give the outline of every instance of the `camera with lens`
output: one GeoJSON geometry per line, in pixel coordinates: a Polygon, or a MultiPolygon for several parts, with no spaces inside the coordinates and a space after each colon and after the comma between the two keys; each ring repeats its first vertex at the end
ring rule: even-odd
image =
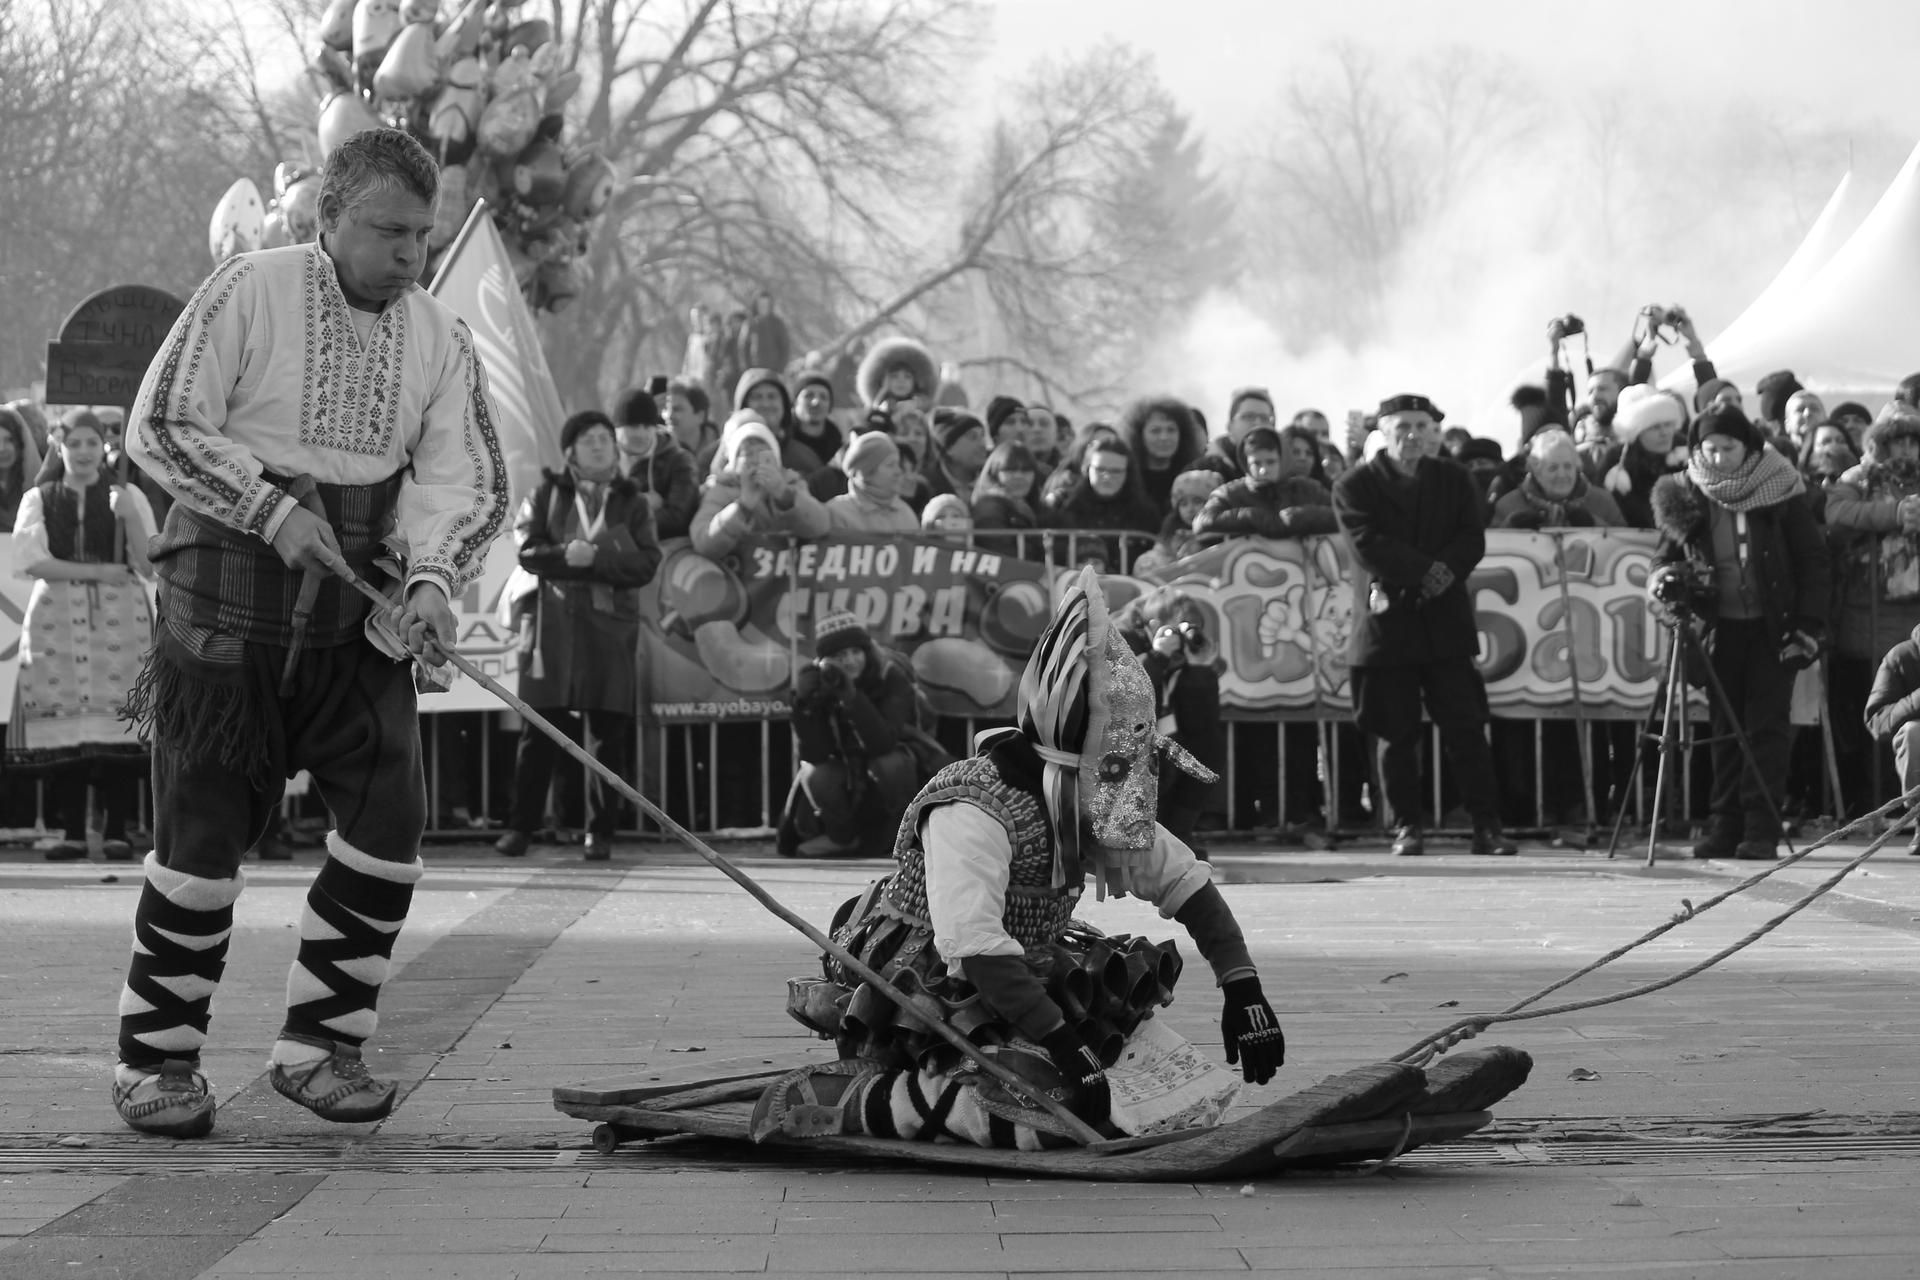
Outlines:
{"type": "Polygon", "coordinates": [[[1714,590],[1707,570],[1684,564],[1670,564],[1658,567],[1649,575],[1647,586],[1649,597],[1675,619],[1685,618],[1696,612],[1700,604],[1714,590]]]}
{"type": "Polygon", "coordinates": [[[1205,647],[1206,642],[1204,634],[1201,630],[1190,622],[1180,622],[1175,629],[1180,633],[1184,647],[1190,653],[1196,652],[1205,647]]]}
{"type": "Polygon", "coordinates": [[[1642,314],[1647,318],[1649,332],[1668,344],[1678,344],[1682,339],[1681,328],[1689,319],[1684,309],[1677,304],[1670,307],[1662,307],[1656,303],[1643,308],[1642,314]]]}
{"type": "Polygon", "coordinates": [[[1569,337],[1584,333],[1585,329],[1584,321],[1577,315],[1570,313],[1562,317],[1556,317],[1549,322],[1548,330],[1550,338],[1555,341],[1561,341],[1569,337]]]}

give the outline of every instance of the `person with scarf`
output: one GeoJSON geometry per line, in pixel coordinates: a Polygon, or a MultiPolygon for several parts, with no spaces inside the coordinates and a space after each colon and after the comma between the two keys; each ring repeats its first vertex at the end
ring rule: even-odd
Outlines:
{"type": "Polygon", "coordinates": [[[778,439],[756,412],[742,409],[730,417],[715,454],[690,531],[695,550],[713,560],[724,556],[748,535],[786,533],[805,539],[819,537],[831,526],[824,505],[808,491],[799,473],[781,466],[778,439]]]}
{"type": "Polygon", "coordinates": [[[1582,458],[1567,432],[1556,428],[1537,433],[1528,449],[1528,475],[1519,488],[1503,496],[1493,507],[1491,526],[1532,529],[1580,527],[1618,527],[1626,523],[1614,498],[1605,488],[1589,483],[1582,471],[1582,458]]]}
{"type": "Polygon", "coordinates": [[[1920,621],[1920,413],[1896,404],[1865,432],[1863,459],[1825,489],[1825,520],[1835,561],[1837,624],[1829,672],[1836,749],[1850,813],[1865,803],[1873,769],[1860,721],[1875,672],[1889,650],[1906,639],[1920,621]]]}
{"type": "Polygon", "coordinates": [[[1604,486],[1614,497],[1626,527],[1649,529],[1654,527],[1651,497],[1653,487],[1661,478],[1685,469],[1689,453],[1685,441],[1675,439],[1689,417],[1682,402],[1673,394],[1641,383],[1622,391],[1614,424],[1622,445],[1618,462],[1604,475],[1604,486]]]}
{"type": "Polygon", "coordinates": [[[1781,832],[1769,799],[1785,794],[1791,742],[1790,705],[1795,674],[1817,659],[1827,631],[1831,574],[1828,553],[1806,498],[1806,482],[1738,408],[1724,404],[1704,410],[1692,424],[1687,470],[1657,482],[1651,504],[1661,538],[1647,586],[1656,615],[1666,615],[1668,599],[1686,598],[1704,628],[1703,642],[1726,697],[1713,703],[1713,777],[1710,832],[1692,851],[1696,858],[1774,859],[1781,832]],[[1730,719],[1738,715],[1758,769],[1749,766],[1730,719]]]}
{"type": "MultiPolygon", "coordinates": [[[[578,714],[592,755],[624,777],[630,769],[638,691],[639,589],[651,581],[662,557],[647,496],[620,468],[614,423],[600,411],[584,411],[566,419],[559,439],[568,464],[563,472],[545,472],[540,486],[523,502],[514,526],[520,567],[539,579],[539,588],[516,604],[521,628],[519,695],[538,711],[578,714]]],[[[523,856],[543,823],[550,783],[561,748],[529,722],[523,722],[516,752],[511,817],[495,848],[506,857],[523,856]]],[[[609,859],[619,801],[602,779],[587,775],[585,860],[609,859]]]]}
{"type": "MultiPolygon", "coordinates": [[[[1101,901],[1109,894],[1138,896],[1186,929],[1225,997],[1220,1023],[1226,1058],[1253,1085],[1267,1082],[1284,1061],[1285,1039],[1236,918],[1204,862],[1155,819],[1162,758],[1206,781],[1217,777],[1158,730],[1153,683],[1111,619],[1096,575],[1084,569],[1070,580],[1019,681],[1016,725],[978,734],[972,756],[941,769],[915,796],[897,830],[894,871],[839,908],[832,936],[896,986],[919,992],[1009,1069],[1055,1093],[1080,1119],[1106,1133],[1117,1132],[1106,1068],[1117,1060],[1146,1003],[1170,1001],[1178,970],[1166,944],[1125,949],[1077,925],[1089,873],[1101,901]],[[1161,976],[1133,985],[1139,996],[1089,1009],[1075,997],[1070,975],[1095,964],[1102,973],[1117,955],[1131,974],[1161,976]]],[[[789,1073],[765,1090],[752,1118],[755,1137],[842,1133],[1031,1150],[1072,1142],[1063,1123],[979,1074],[953,1052],[887,1012],[868,1020],[872,993],[829,957],[826,982],[790,983],[790,1011],[805,1024],[839,1040],[842,1058],[789,1073]]]]}
{"type": "Polygon", "coordinates": [[[920,530],[919,518],[898,494],[906,479],[899,450],[889,435],[878,430],[859,433],[851,438],[839,456],[848,491],[825,502],[831,530],[838,532],[881,534],[914,534],[920,530]]]}
{"type": "MultiPolygon", "coordinates": [[[[997,446],[985,463],[972,491],[971,513],[975,530],[1003,529],[1021,531],[1034,529],[1038,523],[1031,502],[1040,477],[1040,468],[1027,445],[1010,440],[997,446]]],[[[1038,540],[1015,537],[989,538],[976,538],[976,545],[995,553],[1025,559],[1038,559],[1041,555],[1038,540]]]]}
{"type": "Polygon", "coordinates": [[[1078,562],[1084,549],[1103,547],[1106,572],[1123,573],[1130,567],[1133,554],[1149,548],[1162,520],[1144,490],[1134,456],[1118,437],[1098,437],[1087,451],[1083,468],[1073,479],[1072,485],[1044,522],[1050,527],[1071,530],[1098,530],[1144,534],[1148,537],[1079,540],[1081,545],[1067,549],[1068,560],[1078,562]]]}
{"type": "Polygon", "coordinates": [[[132,725],[121,716],[152,640],[153,620],[139,579],[154,575],[146,550],[155,519],[143,494],[132,483],[115,485],[103,471],[105,444],[97,417],[85,409],[71,411],[50,441],[63,464],[57,476],[28,489],[21,499],[13,540],[13,572],[35,581],[21,625],[16,705],[7,728],[6,771],[18,779],[37,772],[45,777],[48,797],[63,823],[64,837],[44,854],[52,862],[87,858],[88,786],[95,783],[105,811],[103,854],[111,861],[131,860],[125,825],[134,807],[136,776],[147,755],[132,725]]]}

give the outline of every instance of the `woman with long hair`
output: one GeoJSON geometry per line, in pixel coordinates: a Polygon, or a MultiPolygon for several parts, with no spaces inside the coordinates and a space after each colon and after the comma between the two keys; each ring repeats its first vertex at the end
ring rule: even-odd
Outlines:
{"type": "MultiPolygon", "coordinates": [[[[1127,446],[1117,438],[1096,437],[1084,455],[1084,467],[1074,475],[1066,496],[1053,507],[1045,522],[1053,528],[1126,531],[1155,535],[1162,521],[1141,483],[1140,470],[1127,446]]],[[[1069,558],[1077,562],[1088,558],[1088,553],[1097,547],[1105,551],[1103,572],[1122,573],[1131,563],[1133,553],[1145,549],[1152,539],[1111,539],[1081,540],[1081,546],[1069,550],[1069,558]]]]}
{"type": "MultiPolygon", "coordinates": [[[[1031,501],[1037,486],[1038,464],[1025,444],[1010,441],[997,446],[983,467],[973,489],[971,507],[974,528],[978,530],[995,529],[1028,530],[1035,528],[1038,522],[1031,501]]],[[[976,545],[999,554],[1025,558],[1035,558],[1022,555],[1022,539],[1015,537],[997,538],[979,538],[976,545]]]]}
{"type": "Polygon", "coordinates": [[[13,527],[18,506],[27,490],[34,482],[40,469],[39,455],[32,434],[23,418],[8,406],[0,406],[0,532],[10,531],[13,527]]]}
{"type": "Polygon", "coordinates": [[[1120,438],[1126,442],[1138,465],[1143,487],[1162,521],[1172,511],[1171,490],[1174,478],[1200,457],[1206,446],[1191,409],[1183,401],[1167,396],[1139,398],[1125,407],[1116,424],[1120,438]]]}

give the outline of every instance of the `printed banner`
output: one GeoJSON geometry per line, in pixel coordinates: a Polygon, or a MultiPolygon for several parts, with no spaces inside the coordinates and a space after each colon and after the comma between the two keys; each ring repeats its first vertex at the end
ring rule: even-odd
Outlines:
{"type": "MultiPolygon", "coordinates": [[[[1525,719],[1573,716],[1566,613],[1571,611],[1573,667],[1587,715],[1638,719],[1649,706],[1665,668],[1669,636],[1647,613],[1645,584],[1658,536],[1650,531],[1577,529],[1554,534],[1514,530],[1489,531],[1485,556],[1469,579],[1480,631],[1479,663],[1494,713],[1525,719]]],[[[1242,539],[1225,543],[1150,573],[1146,585],[1176,585],[1207,611],[1227,669],[1221,678],[1221,704],[1231,710],[1277,713],[1350,710],[1348,654],[1358,596],[1344,540],[1329,537],[1297,541],[1242,539]]],[[[1109,600],[1139,589],[1108,587],[1109,600]]]]}
{"type": "Polygon", "coordinates": [[[651,715],[671,722],[785,717],[794,666],[811,660],[813,624],[828,609],[846,609],[883,645],[907,656],[921,688],[941,715],[1010,718],[1020,673],[1052,610],[1043,565],[938,541],[924,542],[845,536],[789,549],[784,539],[746,540],[720,561],[698,554],[686,539],[669,540],[661,568],[641,597],[644,695],[651,715]]]}

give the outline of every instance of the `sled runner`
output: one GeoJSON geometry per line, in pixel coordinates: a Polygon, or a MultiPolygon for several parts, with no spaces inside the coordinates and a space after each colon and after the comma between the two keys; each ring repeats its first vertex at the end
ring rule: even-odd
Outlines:
{"type": "MultiPolygon", "coordinates": [[[[777,1134],[757,1145],[771,1157],[789,1150],[1099,1181],[1203,1181],[1389,1159],[1417,1147],[1456,1139],[1491,1122],[1490,1107],[1525,1083],[1533,1062],[1526,1052],[1504,1046],[1451,1055],[1425,1068],[1383,1062],[1341,1073],[1229,1123],[1046,1151],[1025,1151],[847,1135],[796,1138],[777,1134]]],[[[597,1150],[609,1155],[628,1142],[687,1134],[752,1145],[750,1121],[757,1098],[797,1064],[688,1084],[555,1088],[555,1109],[576,1118],[598,1122],[592,1137],[597,1150]]]]}

